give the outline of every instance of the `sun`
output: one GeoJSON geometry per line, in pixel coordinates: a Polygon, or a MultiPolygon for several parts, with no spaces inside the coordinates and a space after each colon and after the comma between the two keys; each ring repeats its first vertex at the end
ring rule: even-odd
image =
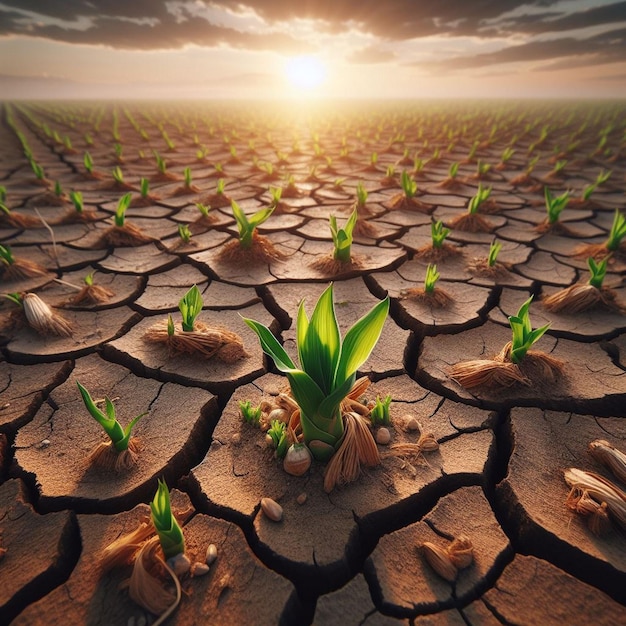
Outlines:
{"type": "Polygon", "coordinates": [[[312,56],[296,56],[288,60],[285,70],[288,79],[292,86],[300,90],[311,91],[319,87],[325,82],[327,73],[325,65],[319,58],[312,56]]]}

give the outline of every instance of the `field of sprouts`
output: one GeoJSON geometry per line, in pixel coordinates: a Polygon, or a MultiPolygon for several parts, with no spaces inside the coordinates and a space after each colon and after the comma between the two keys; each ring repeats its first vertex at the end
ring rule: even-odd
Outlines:
{"type": "Polygon", "coordinates": [[[0,138],[0,622],[16,624],[365,624],[369,625],[618,624],[625,620],[626,556],[626,115],[623,103],[346,103],[314,109],[269,103],[14,103],[2,105],[0,138]]]}

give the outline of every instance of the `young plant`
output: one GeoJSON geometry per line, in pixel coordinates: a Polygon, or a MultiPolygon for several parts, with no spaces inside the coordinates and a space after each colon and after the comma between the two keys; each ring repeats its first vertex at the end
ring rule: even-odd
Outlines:
{"type": "Polygon", "coordinates": [[[601,291],[604,279],[606,275],[608,261],[608,257],[598,263],[590,256],[587,261],[591,275],[588,284],[601,291]]]}
{"type": "Polygon", "coordinates": [[[183,532],[171,509],[169,490],[165,482],[159,479],[157,491],[150,505],[151,513],[151,519],[158,536],[162,550],[166,560],[173,558],[185,552],[185,542],[183,532]]]}
{"type": "Polygon", "coordinates": [[[195,203],[196,208],[198,209],[201,214],[202,217],[207,218],[209,217],[209,212],[211,208],[210,205],[206,205],[202,203],[195,203]]]}
{"type": "Polygon", "coordinates": [[[468,214],[473,215],[477,214],[480,207],[489,197],[492,190],[492,186],[484,188],[480,182],[476,193],[470,200],[468,207],[468,214]]]}
{"type": "Polygon", "coordinates": [[[267,220],[271,215],[275,207],[272,206],[261,209],[249,217],[248,217],[233,199],[231,203],[233,214],[237,223],[239,234],[239,243],[241,248],[246,249],[251,249],[256,228],[267,220]]]}
{"type": "Polygon", "coordinates": [[[122,161],[123,151],[123,146],[119,143],[116,142],[114,145],[114,149],[115,155],[118,161],[122,161]]]}
{"type": "Polygon", "coordinates": [[[293,396],[301,410],[301,425],[305,443],[317,460],[328,461],[340,445],[345,431],[340,405],[354,385],[358,368],[365,362],[379,339],[389,308],[389,297],[378,303],[351,327],[342,340],[338,326],[333,303],[333,284],[321,294],[310,320],[305,311],[303,301],[299,307],[296,325],[296,339],[300,364],[298,368],[268,328],[258,322],[244,318],[245,323],[258,335],[263,351],[273,359],[278,369],[287,375],[293,396]]]}
{"type": "Polygon", "coordinates": [[[3,265],[8,266],[15,264],[15,258],[11,250],[10,246],[5,246],[0,243],[0,261],[3,265]]]}
{"type": "Polygon", "coordinates": [[[126,212],[130,205],[132,199],[132,195],[130,192],[123,195],[120,199],[115,214],[114,222],[116,227],[123,227],[125,223],[125,216],[126,212]]]}
{"type": "Polygon", "coordinates": [[[119,184],[124,184],[124,177],[123,172],[120,166],[116,166],[113,170],[112,173],[114,180],[119,184]]]}
{"type": "Polygon", "coordinates": [[[544,193],[547,215],[549,224],[555,224],[559,219],[560,214],[569,202],[570,194],[569,190],[558,196],[553,196],[547,185],[544,189],[544,193]]]}
{"type": "Polygon", "coordinates": [[[43,181],[45,178],[45,173],[43,167],[38,164],[34,159],[31,159],[30,162],[31,167],[37,179],[38,180],[43,181]]]}
{"type": "Polygon", "coordinates": [[[192,184],[192,175],[191,168],[189,167],[185,167],[183,171],[184,179],[184,185],[186,188],[190,188],[192,184]]]}
{"type": "Polygon", "coordinates": [[[606,248],[611,252],[616,252],[619,248],[622,240],[626,235],[626,216],[617,209],[615,211],[613,223],[606,244],[606,248]]]}
{"type": "Polygon", "coordinates": [[[94,165],[93,160],[89,152],[85,152],[83,160],[83,163],[87,172],[91,175],[93,174],[93,167],[94,165]]]}
{"type": "Polygon", "coordinates": [[[219,178],[216,184],[216,195],[224,195],[224,194],[226,183],[224,178],[219,178]]]}
{"type": "Polygon", "coordinates": [[[431,222],[431,228],[432,248],[442,248],[446,237],[450,234],[451,230],[443,226],[443,222],[440,220],[431,222]]]}
{"type": "Polygon", "coordinates": [[[182,317],[182,329],[186,332],[193,332],[195,320],[201,311],[203,306],[203,299],[197,285],[194,284],[183,297],[179,302],[179,307],[182,317]]]}
{"type": "Polygon", "coordinates": [[[140,181],[140,194],[143,199],[147,198],[149,194],[149,188],[150,184],[148,179],[144,177],[142,177],[140,181]]]}
{"type": "Polygon", "coordinates": [[[582,194],[582,198],[585,202],[589,200],[592,194],[596,189],[600,185],[607,181],[613,172],[610,170],[606,172],[603,169],[598,175],[595,181],[585,187],[582,194]]]}
{"type": "Polygon", "coordinates": [[[249,399],[246,401],[239,401],[239,408],[242,415],[245,421],[249,424],[255,426],[259,426],[262,413],[261,406],[254,407],[249,399]]]}
{"type": "Polygon", "coordinates": [[[491,244],[487,259],[488,267],[494,267],[497,261],[498,255],[502,247],[502,243],[495,240],[491,244]]]}
{"type": "Polygon", "coordinates": [[[267,434],[271,439],[276,452],[276,456],[279,458],[284,458],[287,452],[288,446],[287,431],[286,424],[278,420],[272,420],[270,427],[267,432],[267,434]]]}
{"type": "Polygon", "coordinates": [[[70,201],[71,201],[77,213],[82,214],[84,210],[83,197],[82,192],[73,190],[69,194],[70,201]]]}
{"type": "Polygon", "coordinates": [[[167,167],[165,159],[155,150],[154,152],[155,160],[156,158],[157,169],[160,174],[165,174],[167,171],[167,167]]]}
{"type": "Polygon", "coordinates": [[[522,361],[533,344],[537,342],[550,327],[549,323],[533,331],[529,316],[529,309],[533,299],[532,295],[527,301],[523,303],[516,315],[509,317],[509,323],[512,330],[512,337],[510,353],[510,361],[519,365],[522,361]]]}
{"type": "Polygon", "coordinates": [[[507,163],[512,157],[514,155],[515,151],[512,147],[508,146],[509,147],[506,147],[502,154],[501,159],[501,163],[507,163]]]}
{"type": "Polygon", "coordinates": [[[0,203],[2,203],[6,202],[7,192],[6,193],[6,188],[4,185],[0,185],[0,203]]]}
{"type": "Polygon", "coordinates": [[[392,179],[395,175],[395,165],[391,164],[387,166],[386,173],[386,178],[388,179],[392,179]]]}
{"type": "Polygon", "coordinates": [[[418,186],[417,182],[412,179],[406,170],[403,170],[401,177],[401,185],[405,195],[406,199],[412,199],[416,195],[418,186]]]}
{"type": "Polygon", "coordinates": [[[191,240],[192,234],[188,225],[186,224],[178,224],[178,233],[180,238],[184,244],[188,244],[191,240]]]}
{"type": "Polygon", "coordinates": [[[368,193],[363,184],[359,182],[356,187],[357,205],[359,207],[363,207],[367,204],[368,193]]]}
{"type": "Polygon", "coordinates": [[[276,208],[280,202],[282,196],[283,188],[281,187],[274,187],[270,186],[269,191],[272,199],[270,206],[276,208]]]}
{"type": "Polygon", "coordinates": [[[54,193],[57,198],[60,198],[63,194],[63,190],[60,181],[56,180],[54,186],[54,193]]]}
{"type": "Polygon", "coordinates": [[[428,264],[425,277],[424,284],[424,291],[426,294],[430,294],[434,293],[436,284],[440,277],[436,264],[428,264]]]}
{"type": "Polygon", "coordinates": [[[353,240],[353,231],[358,218],[357,208],[355,207],[343,228],[338,228],[336,217],[332,214],[329,218],[329,223],[334,245],[333,259],[346,263],[350,261],[351,255],[351,247],[353,240]]]}
{"type": "Polygon", "coordinates": [[[453,162],[450,166],[448,172],[449,177],[451,180],[455,180],[458,174],[459,164],[458,162],[453,162]]]}
{"type": "Polygon", "coordinates": [[[376,397],[375,403],[369,414],[372,425],[382,425],[386,426],[390,424],[390,406],[392,399],[391,395],[387,395],[384,400],[381,401],[380,396],[376,397]]]}
{"type": "Polygon", "coordinates": [[[77,385],[85,405],[91,415],[101,426],[110,439],[113,447],[118,453],[127,450],[131,436],[132,430],[141,417],[145,416],[149,412],[144,412],[138,415],[123,429],[117,420],[115,408],[109,397],[105,398],[105,408],[106,414],[100,410],[93,400],[88,390],[77,381],[77,385]]]}

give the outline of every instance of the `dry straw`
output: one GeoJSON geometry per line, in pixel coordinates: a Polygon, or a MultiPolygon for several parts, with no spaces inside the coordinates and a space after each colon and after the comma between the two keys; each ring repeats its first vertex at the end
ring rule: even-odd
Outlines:
{"type": "Polygon", "coordinates": [[[593,458],[608,468],[619,481],[626,485],[626,455],[605,440],[594,440],[588,445],[588,450],[593,458]]]}
{"type": "Polygon", "coordinates": [[[624,312],[624,306],[617,301],[615,292],[608,288],[598,288],[590,284],[576,284],[559,291],[549,296],[543,298],[542,303],[545,309],[551,312],[557,312],[576,313],[585,311],[599,307],[619,312],[624,312]]]}
{"type": "Polygon", "coordinates": [[[28,324],[42,336],[48,336],[52,335],[66,337],[72,337],[72,330],[69,322],[60,315],[51,309],[39,296],[33,293],[26,293],[22,298],[22,302],[24,311],[28,324]]]}

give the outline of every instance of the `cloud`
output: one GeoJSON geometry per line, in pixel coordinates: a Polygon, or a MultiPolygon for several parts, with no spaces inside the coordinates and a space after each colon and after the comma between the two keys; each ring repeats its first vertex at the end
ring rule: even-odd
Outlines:
{"type": "Polygon", "coordinates": [[[357,50],[349,56],[348,55],[347,61],[354,64],[375,64],[391,62],[397,58],[394,52],[386,50],[382,50],[374,46],[370,46],[368,47],[357,50]]]}

